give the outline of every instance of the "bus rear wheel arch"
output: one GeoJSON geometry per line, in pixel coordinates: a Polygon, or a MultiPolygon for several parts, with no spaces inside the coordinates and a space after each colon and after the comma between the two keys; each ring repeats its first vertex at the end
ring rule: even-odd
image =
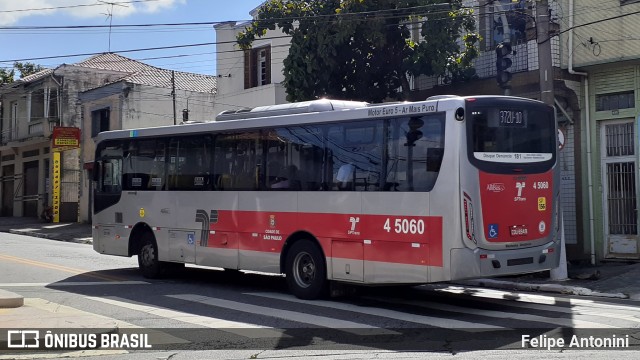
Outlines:
{"type": "Polygon", "coordinates": [[[301,239],[296,241],[291,245],[286,253],[285,260],[285,271],[286,279],[290,292],[298,298],[310,300],[319,298],[327,295],[329,286],[328,287],[326,260],[319,245],[314,241],[307,239],[301,239]]]}

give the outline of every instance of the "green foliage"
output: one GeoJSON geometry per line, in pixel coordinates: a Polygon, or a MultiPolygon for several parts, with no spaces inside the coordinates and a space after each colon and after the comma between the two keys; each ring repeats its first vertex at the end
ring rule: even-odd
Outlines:
{"type": "Polygon", "coordinates": [[[23,63],[19,62],[15,62],[14,64],[14,68],[18,70],[20,73],[20,79],[38,72],[44,70],[45,68],[39,65],[32,63],[27,62],[23,63]]]}
{"type": "Polygon", "coordinates": [[[45,68],[39,65],[33,63],[27,62],[23,63],[19,62],[14,62],[12,69],[8,69],[0,68],[0,85],[14,82],[15,74],[15,70],[18,70],[21,79],[25,77],[43,70],[45,70],[45,68]]]}
{"type": "Polygon", "coordinates": [[[380,102],[387,98],[400,98],[399,87],[405,92],[409,91],[408,75],[429,75],[442,76],[454,82],[467,80],[475,75],[471,63],[478,53],[476,45],[480,37],[476,32],[472,9],[462,7],[462,0],[445,1],[439,0],[269,0],[259,10],[257,18],[236,38],[241,48],[248,49],[255,40],[266,35],[267,31],[279,28],[292,38],[288,56],[284,60],[284,84],[290,101],[301,101],[325,97],[380,102]],[[409,27],[421,25],[420,41],[414,41],[409,27]]]}
{"type": "Polygon", "coordinates": [[[14,80],[15,73],[13,69],[7,70],[9,69],[0,68],[0,85],[2,85],[8,83],[12,83],[14,80]]]}

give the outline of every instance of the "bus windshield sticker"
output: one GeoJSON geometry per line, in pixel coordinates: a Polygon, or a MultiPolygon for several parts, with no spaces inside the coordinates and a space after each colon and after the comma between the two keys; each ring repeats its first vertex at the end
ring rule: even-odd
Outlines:
{"type": "Polygon", "coordinates": [[[134,187],[141,187],[142,185],[142,178],[138,177],[136,177],[131,179],[131,186],[134,187]]]}
{"type": "Polygon", "coordinates": [[[497,238],[499,234],[498,231],[498,224],[489,224],[488,227],[488,237],[492,239],[493,239],[497,238]]]}
{"type": "Polygon", "coordinates": [[[474,152],[474,157],[479,160],[502,163],[526,163],[543,162],[552,159],[553,153],[517,153],[495,152],[474,152]]]}

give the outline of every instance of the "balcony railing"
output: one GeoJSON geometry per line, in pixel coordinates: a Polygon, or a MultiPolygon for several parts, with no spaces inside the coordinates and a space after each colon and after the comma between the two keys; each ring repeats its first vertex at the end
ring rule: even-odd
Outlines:
{"type": "Polygon", "coordinates": [[[59,125],[59,117],[50,117],[48,118],[34,118],[28,123],[26,127],[21,124],[16,127],[11,127],[3,130],[0,134],[1,145],[6,145],[11,142],[17,142],[37,138],[48,138],[51,136],[54,127],[59,125]]]}

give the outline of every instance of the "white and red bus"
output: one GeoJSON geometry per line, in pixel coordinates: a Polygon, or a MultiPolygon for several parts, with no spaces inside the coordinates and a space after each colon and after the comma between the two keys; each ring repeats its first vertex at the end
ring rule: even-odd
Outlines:
{"type": "Polygon", "coordinates": [[[309,300],[323,295],[331,282],[362,284],[415,284],[540,271],[558,267],[560,251],[558,202],[557,131],[553,108],[535,100],[502,96],[439,96],[425,101],[381,104],[325,100],[261,107],[246,111],[224,112],[211,122],[105,132],[98,134],[94,168],[93,245],[97,253],[137,257],[144,276],[159,277],[167,268],[189,264],[239,270],[284,274],[292,294],[309,300]]]}

